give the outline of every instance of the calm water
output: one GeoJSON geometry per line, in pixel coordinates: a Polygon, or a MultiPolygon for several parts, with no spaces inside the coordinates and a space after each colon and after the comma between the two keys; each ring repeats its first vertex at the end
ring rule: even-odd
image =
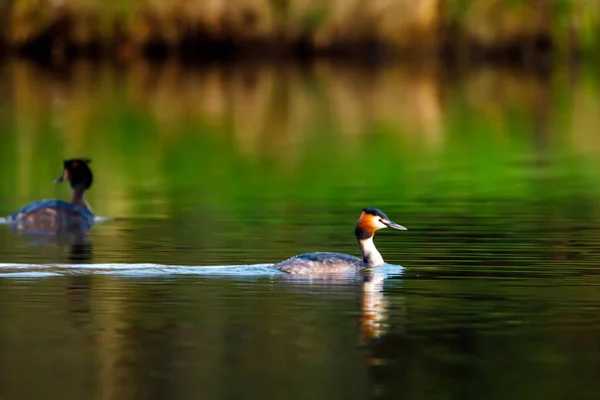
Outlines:
{"type": "Polygon", "coordinates": [[[499,69],[474,69],[458,74],[435,68],[398,66],[370,69],[319,64],[309,67],[258,65],[191,67],[139,64],[125,68],[81,63],[59,72],[16,61],[0,65],[0,216],[36,199],[68,196],[67,187],[51,185],[65,157],[90,156],[96,179],[88,198],[96,214],[114,219],[97,225],[87,237],[26,237],[0,225],[0,397],[4,399],[170,399],[395,398],[414,399],[597,398],[600,366],[600,83],[591,71],[559,69],[548,75],[499,69]],[[410,230],[380,232],[375,242],[390,266],[368,275],[294,279],[271,271],[267,265],[305,251],[324,250],[358,254],[352,227],[362,207],[376,206],[410,230]]]}

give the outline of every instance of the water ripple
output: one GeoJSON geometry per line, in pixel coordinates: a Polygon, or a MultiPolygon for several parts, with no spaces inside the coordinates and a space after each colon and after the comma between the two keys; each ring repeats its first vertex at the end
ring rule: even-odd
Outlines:
{"type": "MultiPolygon", "coordinates": [[[[288,279],[300,280],[307,279],[322,278],[326,280],[340,278],[352,278],[357,275],[354,271],[328,274],[302,275],[290,275],[282,273],[272,268],[272,264],[234,265],[226,266],[190,266],[147,263],[134,264],[122,263],[92,264],[53,264],[49,265],[38,264],[0,263],[0,277],[9,278],[42,278],[56,276],[83,274],[98,274],[137,277],[147,277],[177,275],[197,275],[222,277],[226,276],[233,277],[263,277],[284,276],[288,279]]],[[[378,275],[386,277],[401,275],[402,267],[393,265],[386,265],[376,269],[378,275]]]]}

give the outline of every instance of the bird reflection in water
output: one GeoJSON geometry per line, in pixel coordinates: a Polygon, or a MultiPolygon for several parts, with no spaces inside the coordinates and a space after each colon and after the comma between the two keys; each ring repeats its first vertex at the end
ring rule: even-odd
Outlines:
{"type": "MultiPolygon", "coordinates": [[[[364,269],[354,274],[333,273],[327,274],[301,275],[286,275],[280,278],[297,284],[293,286],[297,290],[306,285],[311,286],[329,286],[329,291],[338,290],[344,290],[360,281],[360,309],[359,322],[362,341],[365,346],[372,344],[387,334],[389,328],[392,328],[389,317],[390,300],[385,298],[384,289],[384,283],[391,277],[399,275],[399,272],[384,272],[378,268],[364,269]]],[[[387,265],[393,269],[398,266],[387,265]]]]}
{"type": "Polygon", "coordinates": [[[361,293],[361,308],[360,321],[361,333],[363,344],[368,345],[371,341],[380,337],[385,333],[387,314],[387,308],[388,304],[384,296],[383,291],[384,275],[370,272],[365,273],[361,293]]]}
{"type": "Polygon", "coordinates": [[[19,235],[25,240],[30,247],[44,247],[48,246],[53,247],[63,247],[68,249],[67,262],[73,264],[85,264],[90,263],[93,257],[93,244],[86,231],[74,230],[67,230],[55,231],[51,234],[33,233],[21,230],[16,230],[19,235]]]}

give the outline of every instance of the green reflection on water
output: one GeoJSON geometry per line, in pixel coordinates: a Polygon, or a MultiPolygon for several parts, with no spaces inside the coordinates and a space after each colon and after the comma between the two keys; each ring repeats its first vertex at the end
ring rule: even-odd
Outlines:
{"type": "MultiPolygon", "coordinates": [[[[44,375],[39,386],[26,386],[23,375],[55,368],[75,397],[122,398],[123,393],[140,395],[200,393],[217,397],[280,398],[293,392],[298,398],[359,398],[402,394],[406,398],[531,398],[534,394],[597,393],[597,382],[589,373],[597,364],[597,303],[599,138],[598,83],[593,75],[558,69],[550,76],[499,69],[475,69],[458,76],[433,68],[388,67],[372,70],[318,64],[310,68],[261,65],[201,67],[132,65],[126,70],[79,63],[67,71],[52,72],[14,61],[1,67],[0,111],[0,211],[4,215],[30,201],[47,197],[67,198],[67,188],[50,184],[59,172],[62,157],[91,156],[96,179],[88,198],[97,214],[119,219],[96,226],[87,241],[78,245],[84,263],[143,262],[202,265],[274,262],[303,251],[326,250],[357,253],[352,228],[362,206],[376,205],[410,231],[380,233],[375,241],[386,260],[406,267],[402,280],[391,280],[382,295],[387,315],[385,333],[365,341],[365,301],[358,286],[295,286],[267,279],[254,281],[208,280],[195,277],[151,280],[90,276],[2,282],[0,345],[4,346],[9,397],[34,397],[36,388],[56,389],[63,380],[44,375]]],[[[67,263],[73,248],[19,236],[5,229],[0,230],[0,262],[67,263]]]]}
{"type": "MultiPolygon", "coordinates": [[[[418,261],[423,250],[445,256],[470,235],[489,234],[472,240],[484,241],[483,246],[498,245],[490,235],[515,232],[528,237],[539,235],[540,226],[553,226],[542,235],[551,240],[560,239],[554,232],[571,229],[578,221],[595,228],[593,220],[597,207],[600,140],[596,139],[598,83],[589,73],[574,79],[562,68],[549,75],[498,69],[476,69],[453,77],[434,67],[391,66],[374,69],[317,64],[309,68],[266,65],[208,66],[195,69],[174,64],[161,65],[135,64],[122,71],[106,65],[76,64],[66,71],[54,72],[16,61],[2,65],[1,79],[7,90],[2,99],[3,146],[0,150],[0,208],[5,215],[32,200],[53,197],[67,198],[67,187],[51,185],[63,157],[91,156],[96,179],[88,198],[96,214],[123,219],[97,228],[93,233],[96,261],[147,261],[151,259],[192,264],[252,262],[271,262],[299,251],[319,249],[356,252],[351,228],[362,206],[376,205],[410,229],[408,234],[382,234],[378,240],[395,262],[418,261]],[[155,247],[155,254],[148,258],[147,249],[155,247]]],[[[4,248],[12,262],[19,255],[4,248]]]]}

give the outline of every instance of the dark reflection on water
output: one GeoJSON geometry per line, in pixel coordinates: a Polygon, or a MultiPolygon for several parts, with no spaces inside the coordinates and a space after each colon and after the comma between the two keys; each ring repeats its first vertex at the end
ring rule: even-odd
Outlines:
{"type": "Polygon", "coordinates": [[[69,278],[20,281],[16,280],[4,281],[3,299],[15,305],[2,315],[6,323],[14,313],[21,317],[11,322],[2,333],[4,367],[12,372],[3,375],[3,398],[11,398],[17,394],[36,397],[49,393],[71,397],[88,397],[91,392],[101,398],[153,398],[232,397],[253,398],[258,394],[270,398],[315,396],[319,398],[338,397],[362,398],[370,392],[366,369],[370,361],[363,348],[382,334],[383,295],[380,291],[381,280],[362,283],[326,284],[292,281],[274,281],[200,280],[193,278],[131,280],[102,277],[78,276],[69,278]],[[36,377],[36,385],[26,385],[31,377],[36,377]],[[51,306],[57,300],[60,307],[51,306]]]}
{"type": "Polygon", "coordinates": [[[77,64],[60,74],[17,61],[0,67],[0,81],[7,90],[0,92],[0,215],[6,215],[34,199],[68,196],[50,183],[62,157],[90,156],[96,177],[89,199],[96,214],[116,218],[96,225],[86,237],[30,237],[0,226],[0,321],[0,398],[16,398],[441,398],[593,398],[598,391],[599,339],[600,191],[598,81],[594,72],[557,69],[549,75],[501,69],[474,69],[455,75],[433,66],[418,68],[396,65],[370,69],[319,64],[307,67],[262,65],[213,66],[191,69],[176,65],[133,65],[121,71],[104,65],[77,64]],[[355,276],[350,279],[293,279],[269,272],[267,265],[306,251],[321,250],[358,254],[352,228],[362,207],[377,206],[409,231],[378,233],[375,242],[388,263],[404,266],[401,273],[365,282],[355,276]],[[227,270],[207,266],[235,266],[227,270]]]}
{"type": "Polygon", "coordinates": [[[577,286],[555,278],[542,278],[533,285],[531,279],[456,278],[451,285],[438,279],[387,280],[383,291],[358,283],[329,284],[266,279],[248,280],[199,279],[194,277],[130,279],[86,275],[35,280],[6,280],[2,282],[2,366],[2,398],[55,396],[115,398],[194,398],[199,395],[211,398],[300,397],[333,398],[389,398],[401,393],[408,397],[530,397],[542,392],[553,398],[562,398],[572,391],[591,392],[598,387],[594,372],[597,368],[598,319],[591,316],[600,306],[595,297],[581,298],[577,286]],[[26,384],[35,376],[36,385],[26,384]]]}

